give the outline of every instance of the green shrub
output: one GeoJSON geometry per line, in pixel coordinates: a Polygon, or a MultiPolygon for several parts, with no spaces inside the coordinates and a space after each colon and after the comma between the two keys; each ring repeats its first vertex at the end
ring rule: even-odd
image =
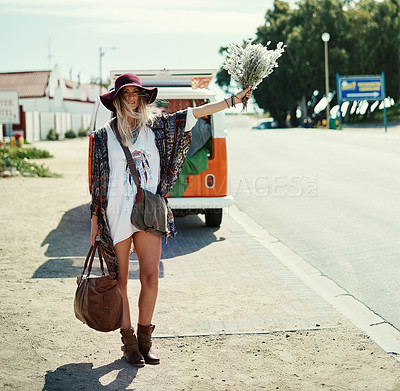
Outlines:
{"type": "Polygon", "coordinates": [[[0,170],[1,172],[5,170],[7,167],[11,167],[11,163],[8,154],[3,150],[6,148],[1,148],[0,151],[0,170]]]}
{"type": "MultiPolygon", "coordinates": [[[[373,114],[366,115],[366,114],[362,115],[360,114],[351,116],[348,122],[352,124],[357,123],[380,122],[383,122],[384,118],[384,109],[375,109],[373,114]]],[[[386,109],[387,113],[387,121],[398,121],[400,118],[400,100],[390,107],[386,109]]]]}
{"type": "Polygon", "coordinates": [[[47,135],[47,140],[49,140],[54,141],[59,139],[59,134],[57,133],[56,132],[53,128],[50,128],[47,135]]]}
{"type": "MultiPolygon", "coordinates": [[[[399,120],[400,118],[400,102],[399,100],[396,104],[387,109],[387,119],[388,121],[392,121],[399,120]]],[[[384,111],[382,108],[375,116],[375,120],[378,121],[383,121],[384,115],[384,111]]]]}
{"type": "Polygon", "coordinates": [[[80,128],[78,132],[78,137],[86,137],[88,134],[88,129],[80,128]]]}
{"type": "Polygon", "coordinates": [[[50,172],[48,168],[44,167],[44,165],[39,165],[35,163],[29,162],[29,159],[42,158],[51,157],[51,155],[46,151],[35,148],[0,148],[0,172],[10,168],[15,167],[23,176],[56,177],[60,177],[60,175],[50,172]]]}
{"type": "Polygon", "coordinates": [[[66,137],[64,138],[72,139],[77,137],[75,132],[73,131],[75,130],[69,129],[71,130],[66,131],[64,136],[66,137]]]}
{"type": "Polygon", "coordinates": [[[9,157],[15,159],[25,159],[23,158],[32,159],[36,159],[49,158],[53,157],[48,151],[44,150],[37,149],[36,147],[30,147],[28,148],[14,148],[8,149],[7,147],[7,152],[9,157]]]}
{"type": "Polygon", "coordinates": [[[20,173],[24,176],[28,176],[49,177],[60,177],[60,175],[49,172],[51,171],[43,165],[44,164],[39,165],[35,163],[32,163],[24,159],[25,160],[19,160],[16,162],[16,166],[15,166],[20,173]]]}

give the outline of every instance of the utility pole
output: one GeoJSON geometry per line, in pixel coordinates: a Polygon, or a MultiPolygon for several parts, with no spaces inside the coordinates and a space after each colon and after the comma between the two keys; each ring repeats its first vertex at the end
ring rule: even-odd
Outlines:
{"type": "Polygon", "coordinates": [[[102,57],[103,57],[105,53],[102,48],[101,46],[99,49],[99,95],[101,95],[102,91],[102,57]]]}
{"type": "Polygon", "coordinates": [[[51,50],[51,39],[52,38],[48,37],[48,62],[49,70],[53,69],[51,67],[51,57],[52,59],[51,50]]]}
{"type": "Polygon", "coordinates": [[[326,97],[327,101],[326,114],[326,129],[329,129],[330,106],[329,97],[329,77],[328,56],[328,43],[330,39],[330,34],[326,32],[324,32],[321,37],[324,43],[325,63],[325,81],[326,97]]]}
{"type": "MultiPolygon", "coordinates": [[[[102,57],[104,56],[105,52],[101,46],[99,49],[99,95],[101,95],[102,91],[102,57]]],[[[114,50],[117,48],[115,47],[108,47],[107,50],[114,50]]]]}

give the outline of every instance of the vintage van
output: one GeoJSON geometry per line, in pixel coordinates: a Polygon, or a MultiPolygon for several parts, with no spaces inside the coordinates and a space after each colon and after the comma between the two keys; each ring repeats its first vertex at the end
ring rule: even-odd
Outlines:
{"type": "MultiPolygon", "coordinates": [[[[223,208],[233,204],[233,198],[228,192],[226,133],[224,113],[219,111],[208,118],[199,119],[197,124],[192,130],[192,145],[196,150],[189,150],[189,154],[177,183],[168,196],[168,201],[176,217],[180,217],[190,214],[204,214],[206,225],[213,227],[221,225],[223,208]]],[[[215,101],[215,94],[207,88],[210,82],[215,76],[216,70],[144,70],[112,71],[110,77],[112,88],[116,77],[123,73],[129,72],[136,73],[145,87],[158,87],[158,93],[157,100],[153,103],[155,111],[161,113],[170,113],[190,107],[194,107],[215,101]]],[[[94,109],[90,127],[91,131],[101,128],[111,117],[112,113],[108,110],[97,100],[94,109]]],[[[89,153],[89,171],[92,143],[92,139],[90,136],[89,153]]]]}

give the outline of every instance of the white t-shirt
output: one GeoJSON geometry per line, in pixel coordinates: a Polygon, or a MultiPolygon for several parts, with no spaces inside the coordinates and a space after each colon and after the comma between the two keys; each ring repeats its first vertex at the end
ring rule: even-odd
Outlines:
{"type": "MultiPolygon", "coordinates": [[[[136,186],[133,180],[126,162],[126,158],[124,153],[109,124],[107,124],[107,144],[109,156],[110,175],[109,180],[108,194],[107,217],[114,246],[118,243],[130,237],[139,230],[130,222],[130,217],[136,194],[136,186]]],[[[144,131],[139,132],[136,142],[129,148],[140,177],[142,187],[154,193],[156,193],[160,178],[160,159],[159,152],[155,143],[155,136],[153,132],[150,128],[146,127],[144,131]]],[[[197,120],[193,115],[193,109],[188,107],[185,131],[189,131],[196,124],[197,120]]]]}

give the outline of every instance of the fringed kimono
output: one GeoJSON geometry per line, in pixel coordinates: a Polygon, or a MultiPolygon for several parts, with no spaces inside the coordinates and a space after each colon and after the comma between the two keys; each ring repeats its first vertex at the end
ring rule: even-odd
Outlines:
{"type": "MultiPolygon", "coordinates": [[[[185,131],[187,112],[184,110],[170,115],[157,117],[151,128],[155,135],[155,142],[160,155],[160,184],[159,182],[157,193],[165,197],[174,185],[180,173],[190,145],[191,139],[191,131],[185,131]]],[[[104,127],[93,133],[92,159],[91,164],[92,193],[91,214],[98,215],[99,234],[102,245],[110,267],[116,278],[118,273],[118,263],[116,255],[113,248],[113,243],[107,219],[107,198],[110,170],[107,143],[107,132],[105,127],[104,127]]],[[[168,205],[169,212],[168,215],[168,220],[172,237],[177,234],[172,212],[168,205]]]]}

